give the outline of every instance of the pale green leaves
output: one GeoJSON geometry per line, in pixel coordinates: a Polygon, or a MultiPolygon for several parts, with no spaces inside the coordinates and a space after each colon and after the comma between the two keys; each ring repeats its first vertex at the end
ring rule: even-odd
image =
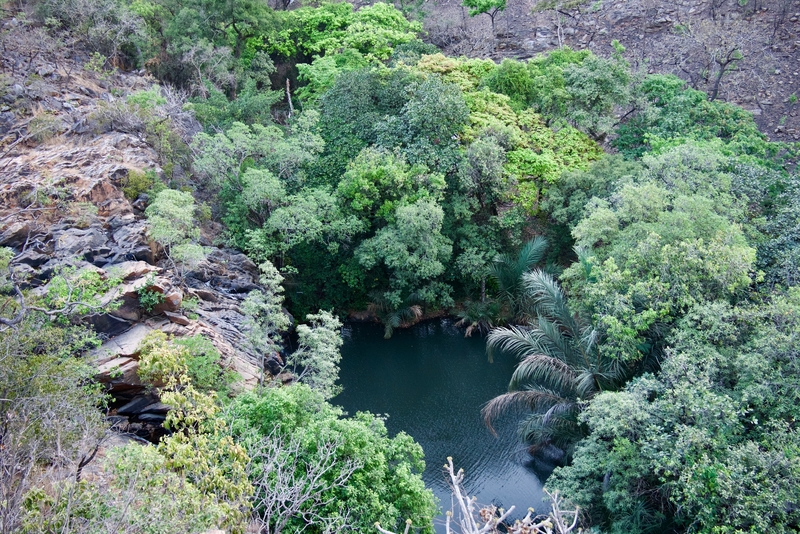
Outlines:
{"type": "Polygon", "coordinates": [[[227,181],[235,189],[242,189],[241,175],[245,170],[245,161],[252,161],[259,167],[268,170],[281,179],[289,182],[302,180],[299,172],[303,166],[313,160],[316,154],[320,152],[324,143],[316,132],[316,125],[318,118],[317,112],[309,111],[299,117],[290,131],[291,135],[287,135],[279,128],[273,125],[265,126],[257,124],[248,126],[241,123],[235,123],[224,133],[219,133],[212,136],[204,133],[197,134],[191,146],[197,153],[194,163],[195,170],[213,186],[220,187],[227,181]]]}
{"type": "Polygon", "coordinates": [[[341,244],[349,242],[358,234],[366,231],[366,222],[354,216],[343,214],[335,196],[326,189],[307,189],[296,195],[293,195],[287,199],[286,205],[275,210],[262,229],[250,233],[250,245],[257,249],[260,243],[264,251],[284,252],[301,243],[324,243],[330,252],[335,253],[341,244]]]}
{"type": "Polygon", "coordinates": [[[245,316],[244,325],[248,341],[256,351],[263,355],[268,352],[277,351],[281,345],[281,334],[291,326],[289,318],[283,311],[283,289],[281,285],[283,278],[271,262],[266,261],[259,266],[262,274],[259,280],[263,290],[256,290],[251,292],[242,304],[242,310],[245,316]]]}
{"type": "Polygon", "coordinates": [[[154,200],[148,207],[145,212],[148,221],[150,237],[162,246],[177,270],[179,264],[182,268],[193,268],[204,259],[205,253],[202,247],[194,242],[199,238],[200,232],[196,224],[194,215],[195,207],[193,196],[188,192],[166,189],[159,193],[154,200]]]}
{"type": "Polygon", "coordinates": [[[298,325],[297,329],[299,348],[287,358],[287,363],[294,366],[301,366],[303,370],[299,379],[313,389],[318,391],[327,399],[332,397],[339,393],[341,387],[335,385],[339,371],[338,363],[341,359],[340,348],[343,342],[340,333],[342,324],[337,317],[327,311],[321,311],[317,314],[310,314],[305,317],[310,321],[310,325],[298,325]]]}
{"type": "Polygon", "coordinates": [[[387,151],[370,148],[363,150],[351,164],[339,183],[337,192],[343,203],[360,216],[374,216],[390,218],[396,206],[404,202],[412,202],[417,199],[431,196],[435,199],[441,199],[445,186],[444,177],[440,174],[426,172],[423,168],[411,167],[402,159],[387,151]]]}
{"type": "Polygon", "coordinates": [[[506,6],[506,0],[464,0],[463,5],[469,8],[469,15],[474,16],[486,13],[487,14],[498,11],[503,11],[506,6]]]}
{"type": "Polygon", "coordinates": [[[240,196],[241,202],[252,212],[258,214],[264,221],[269,215],[286,197],[286,191],[282,182],[272,173],[268,170],[264,169],[250,168],[243,175],[242,179],[243,185],[242,192],[240,196]]]}

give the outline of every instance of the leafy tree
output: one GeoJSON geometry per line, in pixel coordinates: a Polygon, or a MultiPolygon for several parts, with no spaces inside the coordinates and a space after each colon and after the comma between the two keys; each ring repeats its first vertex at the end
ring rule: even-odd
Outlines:
{"type": "Polygon", "coordinates": [[[585,213],[585,208],[591,199],[609,199],[618,187],[622,184],[631,181],[643,171],[639,163],[626,161],[620,155],[607,155],[593,163],[588,170],[578,170],[564,173],[559,181],[548,190],[548,195],[543,199],[541,207],[554,223],[570,228],[574,227],[583,217],[585,213]]]}
{"type": "Polygon", "coordinates": [[[275,352],[280,349],[282,333],[288,329],[290,322],[282,307],[284,299],[282,286],[283,278],[271,262],[266,261],[259,266],[262,274],[259,280],[262,289],[251,291],[242,304],[242,310],[245,316],[244,328],[249,342],[253,348],[262,358],[261,366],[263,371],[264,358],[268,352],[275,352]]]}
{"type": "Polygon", "coordinates": [[[350,49],[346,49],[340,53],[316,57],[309,63],[298,64],[298,81],[306,83],[297,90],[296,94],[307,106],[316,104],[320,96],[332,87],[338,75],[342,72],[361,69],[369,66],[368,62],[360,52],[350,49]]]}
{"type": "Polygon", "coordinates": [[[2,362],[0,366],[0,442],[0,532],[9,534],[20,532],[29,513],[26,507],[31,495],[42,493],[41,488],[67,478],[80,479],[82,470],[90,461],[104,436],[106,427],[99,407],[106,401],[102,388],[90,381],[94,371],[80,356],[100,343],[86,328],[75,326],[59,328],[41,313],[27,313],[14,329],[6,327],[0,332],[0,347],[2,362]]]}
{"type": "Polygon", "coordinates": [[[259,86],[255,80],[250,79],[241,83],[235,99],[230,99],[222,92],[214,88],[209,89],[205,97],[192,99],[186,106],[203,126],[207,133],[228,130],[236,123],[268,125],[273,123],[271,108],[285,97],[281,91],[271,91],[259,86]]]}
{"type": "Polygon", "coordinates": [[[211,136],[204,133],[197,134],[193,142],[193,147],[198,154],[194,161],[194,169],[208,180],[209,184],[216,187],[226,185],[236,193],[240,193],[244,189],[243,175],[251,165],[266,169],[286,183],[301,181],[300,171],[303,166],[309,163],[322,147],[322,140],[314,133],[318,117],[313,111],[298,117],[288,137],[277,126],[254,124],[249,126],[241,123],[234,123],[228,131],[211,136]]]}
{"type": "Polygon", "coordinates": [[[520,111],[530,106],[534,100],[534,81],[529,68],[522,62],[506,58],[490,73],[484,79],[486,84],[492,91],[509,96],[513,110],[520,111]]]}
{"type": "MultiPolygon", "coordinates": [[[[27,534],[58,531],[68,524],[71,532],[105,532],[161,534],[174,534],[211,529],[225,525],[229,511],[216,500],[214,495],[203,492],[169,467],[163,455],[159,454],[156,447],[137,443],[119,447],[108,447],[103,464],[104,482],[92,481],[50,483],[50,495],[39,489],[29,492],[26,498],[26,517],[20,532],[27,534]],[[152,518],[159,517],[157,524],[152,518]]],[[[237,531],[238,524],[232,530],[237,531]]]]}
{"type": "Polygon", "coordinates": [[[233,245],[247,248],[247,233],[263,225],[275,209],[283,205],[289,193],[300,190],[304,181],[304,168],[314,161],[317,154],[322,150],[323,142],[316,130],[318,115],[311,110],[297,117],[286,132],[274,125],[268,125],[235,123],[226,132],[213,135],[202,133],[196,135],[192,145],[197,153],[194,163],[195,170],[212,189],[220,189],[226,210],[223,220],[227,223],[233,245]]]}
{"type": "Polygon", "coordinates": [[[548,214],[549,220],[545,233],[551,246],[548,262],[557,263],[574,260],[574,240],[570,230],[585,216],[585,209],[592,198],[609,199],[620,185],[632,180],[642,172],[639,162],[627,161],[620,155],[606,155],[595,163],[587,170],[577,170],[564,172],[559,180],[549,188],[540,205],[542,212],[548,214]]]}
{"type": "Polygon", "coordinates": [[[618,136],[613,145],[628,158],[638,157],[670,140],[704,140],[719,139],[727,146],[729,151],[769,161],[780,155],[785,149],[780,143],[767,143],[764,134],[759,131],[752,114],[735,105],[717,101],[710,101],[705,93],[686,87],[684,81],[672,75],[649,75],[637,88],[639,96],[646,103],[633,116],[618,128],[618,136]]]}
{"type": "Polygon", "coordinates": [[[453,84],[445,83],[437,76],[430,76],[423,81],[410,87],[411,97],[396,117],[390,117],[375,126],[378,145],[388,148],[402,147],[407,160],[413,164],[423,164],[433,170],[444,173],[450,172],[461,160],[456,149],[458,135],[467,122],[469,111],[459,88],[453,84]]]}
{"type": "Polygon", "coordinates": [[[399,306],[402,302],[404,293],[418,292],[423,301],[433,304],[446,304],[451,301],[448,288],[435,283],[434,279],[443,273],[452,250],[452,245],[449,239],[440,234],[444,215],[442,208],[432,200],[418,200],[416,202],[398,207],[391,223],[377,232],[374,237],[364,240],[356,251],[356,256],[361,265],[368,269],[381,265],[388,269],[390,280],[390,290],[384,294],[392,305],[399,306]]]}
{"type": "Polygon", "coordinates": [[[593,54],[587,50],[575,51],[568,47],[564,47],[545,55],[539,55],[529,61],[527,66],[533,81],[532,103],[534,109],[544,117],[548,123],[555,121],[563,120],[567,115],[567,105],[571,97],[567,90],[564,69],[580,65],[593,54]]]}
{"type": "Polygon", "coordinates": [[[585,261],[574,264],[563,274],[572,294],[584,309],[594,317],[597,325],[608,337],[603,349],[622,359],[634,360],[660,349],[660,344],[672,323],[696,303],[724,297],[736,300],[754,280],[755,250],[749,245],[741,227],[734,222],[739,218],[734,197],[730,193],[729,176],[716,170],[707,151],[676,149],[647,162],[653,173],[637,183],[624,184],[609,201],[596,199],[587,204],[586,216],[573,230],[577,245],[586,249],[585,261]],[[684,161],[676,166],[676,157],[684,161]]]}
{"type": "Polygon", "coordinates": [[[338,184],[337,195],[346,209],[372,222],[375,218],[390,219],[399,205],[430,197],[437,200],[446,186],[441,175],[426,172],[423,167],[411,167],[402,159],[387,151],[369,148],[362,151],[352,162],[338,184]]]}
{"type": "Polygon", "coordinates": [[[190,0],[186,2],[178,0],[157,0],[154,4],[162,8],[164,33],[178,49],[185,51],[194,42],[204,38],[218,45],[228,45],[232,49],[234,57],[238,59],[245,53],[245,47],[249,39],[253,38],[272,27],[273,14],[266,3],[252,0],[190,0]]]}
{"type": "Polygon", "coordinates": [[[335,185],[339,178],[345,171],[349,162],[366,147],[376,141],[375,125],[386,115],[393,116],[398,114],[408,100],[407,86],[419,77],[403,69],[396,69],[380,71],[373,69],[361,69],[356,71],[344,71],[337,75],[333,86],[319,98],[320,124],[320,132],[326,144],[325,150],[313,172],[317,179],[327,185],[335,185]]]}
{"type": "Polygon", "coordinates": [[[594,516],[595,522],[610,532],[659,532],[667,528],[680,531],[727,532],[765,531],[790,533],[796,529],[799,511],[791,504],[798,499],[797,476],[797,374],[795,358],[787,358],[795,342],[798,316],[797,290],[759,305],[733,307],[721,301],[695,306],[683,319],[670,339],[671,348],[658,377],[647,375],[633,381],[623,392],[598,394],[580,419],[590,429],[590,436],[577,448],[573,465],[557,470],[547,485],[561,488],[594,516]]]}
{"type": "Polygon", "coordinates": [[[773,206],[765,220],[764,231],[770,238],[758,244],[759,267],[766,271],[766,281],[771,284],[780,284],[787,287],[800,285],[800,186],[797,182],[797,176],[793,174],[782,189],[784,190],[775,197],[773,206]]]}
{"type": "Polygon", "coordinates": [[[506,199],[511,193],[510,189],[513,185],[504,172],[504,166],[507,160],[506,151],[495,135],[485,135],[479,137],[472,142],[467,149],[467,158],[469,165],[469,182],[465,184],[471,194],[475,195],[482,208],[493,205],[506,199]]]}
{"type": "Polygon", "coordinates": [[[495,33],[495,18],[498,13],[504,11],[506,7],[506,0],[464,0],[463,5],[469,8],[469,15],[474,16],[482,14],[485,14],[490,17],[493,36],[495,33]]]}
{"type": "Polygon", "coordinates": [[[341,359],[340,348],[343,342],[340,335],[341,323],[337,317],[326,311],[321,311],[317,314],[310,314],[305,317],[312,324],[308,325],[298,325],[297,329],[298,339],[298,348],[286,359],[289,365],[300,366],[304,369],[299,375],[298,379],[323,395],[325,399],[333,397],[339,393],[341,387],[335,385],[339,373],[338,363],[341,359]]]}
{"type": "Polygon", "coordinates": [[[548,122],[568,122],[597,139],[601,139],[611,131],[616,121],[614,112],[627,104],[630,99],[631,74],[629,64],[621,58],[621,47],[612,59],[601,58],[586,51],[575,52],[567,47],[543,56],[538,56],[527,63],[506,59],[495,69],[484,77],[484,83],[493,91],[509,96],[512,109],[519,112],[531,106],[545,117],[548,122]]]}
{"type": "Polygon", "coordinates": [[[603,58],[590,54],[579,64],[574,64],[564,67],[564,87],[569,98],[566,104],[566,117],[577,127],[596,139],[602,139],[611,132],[616,122],[614,110],[626,106],[630,98],[630,85],[631,81],[630,66],[621,56],[622,46],[615,42],[615,46],[619,47],[614,59],[603,58]]]}
{"type": "Polygon", "coordinates": [[[287,198],[284,205],[274,210],[262,228],[248,233],[248,249],[252,254],[268,256],[277,253],[284,254],[300,244],[321,244],[328,253],[336,253],[341,245],[351,243],[356,235],[364,232],[368,226],[368,222],[352,214],[347,214],[341,205],[338,198],[327,189],[323,188],[304,189],[304,190],[287,198]]]}
{"type": "Polygon", "coordinates": [[[145,211],[149,226],[149,234],[156,242],[162,246],[176,273],[182,276],[184,269],[193,267],[205,258],[205,252],[201,246],[193,242],[199,238],[199,229],[195,223],[194,212],[195,208],[194,199],[190,193],[169,189],[165,189],[157,195],[145,211]]]}
{"type": "Polygon", "coordinates": [[[392,5],[379,2],[370,6],[366,6],[354,11],[352,5],[347,3],[327,3],[317,7],[306,7],[281,13],[283,27],[275,33],[263,36],[263,47],[271,53],[277,53],[287,57],[305,57],[329,55],[337,53],[343,49],[351,49],[357,51],[370,61],[383,60],[390,58],[394,46],[414,41],[422,28],[418,22],[409,21],[392,5]]]}
{"type": "MultiPolygon", "coordinates": [[[[327,484],[317,500],[309,500],[287,524],[286,530],[309,529],[314,532],[322,531],[325,522],[347,519],[355,531],[371,530],[375,522],[396,527],[410,519],[425,532],[432,532],[432,517],[436,510],[434,496],[424,486],[420,474],[424,468],[421,448],[406,434],[402,432],[390,440],[382,420],[366,413],[360,413],[350,418],[344,418],[340,409],[324,402],[321,394],[302,384],[287,387],[269,388],[259,393],[247,393],[235,399],[228,413],[228,419],[239,441],[248,444],[249,450],[254,451],[266,436],[287,441],[291,437],[299,442],[296,458],[310,469],[319,459],[319,447],[325,444],[335,444],[335,461],[322,475],[327,484]],[[301,519],[311,508],[316,516],[327,519],[321,524],[305,525],[301,519]],[[358,466],[343,484],[334,482],[342,473],[352,469],[353,465],[358,466]]],[[[251,476],[259,481],[267,465],[252,466],[251,476]]],[[[268,492],[277,481],[269,481],[269,486],[256,488],[258,492],[268,492]]]]}

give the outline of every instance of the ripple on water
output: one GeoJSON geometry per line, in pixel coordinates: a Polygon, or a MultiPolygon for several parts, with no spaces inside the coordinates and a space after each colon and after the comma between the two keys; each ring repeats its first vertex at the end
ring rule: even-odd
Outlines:
{"type": "Polygon", "coordinates": [[[426,469],[422,477],[447,509],[450,505],[450,491],[442,470],[448,456],[452,456],[456,467],[465,469],[465,488],[482,503],[493,503],[507,507],[514,505],[522,512],[531,506],[542,511],[542,484],[516,434],[516,418],[510,415],[497,422],[498,437],[493,436],[481,421],[480,409],[492,397],[505,392],[515,363],[510,357],[499,357],[491,364],[486,357],[484,340],[480,337],[464,338],[462,330],[446,319],[426,322],[407,330],[398,330],[390,340],[384,340],[382,326],[352,322],[344,327],[340,381],[345,390],[332,401],[351,413],[365,411],[389,415],[386,424],[391,435],[405,430],[423,446],[426,457],[426,469]]]}

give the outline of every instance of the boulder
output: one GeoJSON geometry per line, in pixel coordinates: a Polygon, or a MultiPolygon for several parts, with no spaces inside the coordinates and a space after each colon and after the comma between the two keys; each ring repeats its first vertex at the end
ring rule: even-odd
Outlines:
{"type": "Polygon", "coordinates": [[[92,326],[96,332],[111,337],[118,336],[133,327],[131,322],[122,318],[106,313],[101,314],[93,314],[84,318],[85,323],[92,326]]]}
{"type": "Polygon", "coordinates": [[[114,309],[109,311],[109,314],[124,320],[135,322],[141,320],[143,310],[142,310],[138,299],[138,295],[134,292],[133,296],[121,293],[122,296],[118,299],[119,305],[114,309]]]}
{"type": "Polygon", "coordinates": [[[148,405],[143,408],[140,413],[155,414],[159,414],[164,415],[168,413],[171,407],[161,402],[156,402],[148,405]]]}
{"type": "Polygon", "coordinates": [[[120,263],[116,263],[109,268],[109,273],[114,276],[121,278],[124,281],[128,281],[140,278],[148,275],[151,273],[157,273],[162,272],[160,268],[143,261],[124,261],[120,263]]]}
{"type": "Polygon", "coordinates": [[[90,354],[100,366],[110,361],[122,357],[129,357],[135,355],[138,351],[139,346],[141,342],[153,329],[150,325],[140,323],[121,335],[108,340],[98,348],[93,350],[90,354]]]}
{"type": "Polygon", "coordinates": [[[157,306],[158,311],[164,311],[175,312],[179,310],[183,299],[183,293],[179,290],[174,290],[165,294],[163,303],[157,306]]]}
{"type": "Polygon", "coordinates": [[[0,234],[0,246],[4,246],[18,248],[25,244],[29,236],[35,229],[32,223],[26,222],[13,222],[5,227],[0,234]]]}
{"type": "Polygon", "coordinates": [[[37,268],[44,264],[50,260],[50,255],[41,253],[33,250],[28,250],[14,258],[14,264],[25,264],[31,266],[29,267],[37,268]]]}
{"type": "Polygon", "coordinates": [[[114,357],[96,366],[96,379],[101,383],[105,384],[109,392],[115,395],[123,394],[130,397],[145,389],[144,385],[140,380],[138,376],[138,371],[139,363],[137,359],[130,357],[114,357]]]}
{"type": "Polygon", "coordinates": [[[167,416],[163,414],[145,413],[138,416],[137,419],[143,422],[155,425],[159,425],[163,424],[167,416]]]}
{"type": "Polygon", "coordinates": [[[156,395],[147,395],[139,396],[122,406],[116,409],[116,413],[119,415],[124,415],[128,416],[133,415],[137,415],[146,411],[145,408],[159,402],[156,395]]]}
{"type": "Polygon", "coordinates": [[[167,311],[165,311],[164,314],[170,321],[179,325],[188,326],[192,323],[190,319],[180,314],[167,311]]]}

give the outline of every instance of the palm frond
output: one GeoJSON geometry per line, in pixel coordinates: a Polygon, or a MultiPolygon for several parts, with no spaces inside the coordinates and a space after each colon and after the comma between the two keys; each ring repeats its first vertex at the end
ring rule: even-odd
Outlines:
{"type": "Polygon", "coordinates": [[[459,321],[455,322],[456,326],[466,326],[465,337],[470,337],[474,331],[484,334],[490,331],[500,319],[500,305],[491,299],[485,302],[476,302],[468,301],[464,303],[464,309],[458,312],[459,321]]]}
{"type": "Polygon", "coordinates": [[[509,327],[500,327],[492,329],[487,336],[487,351],[490,361],[493,361],[493,356],[496,350],[502,350],[510,353],[520,360],[529,355],[544,351],[539,343],[540,334],[533,330],[523,328],[515,326],[509,327]]]}
{"type": "Polygon", "coordinates": [[[512,308],[512,312],[515,316],[519,315],[521,304],[525,299],[525,290],[522,278],[533,266],[541,261],[548,244],[546,239],[541,236],[537,236],[524,245],[517,255],[503,254],[496,256],[490,268],[490,275],[496,282],[498,286],[498,298],[510,304],[512,308]]]}
{"type": "Polygon", "coordinates": [[[540,343],[543,347],[545,352],[564,361],[572,364],[584,361],[576,352],[581,352],[575,350],[571,342],[571,337],[560,328],[558,324],[548,318],[543,317],[539,317],[538,326],[535,330],[539,335],[540,343]]]}
{"type": "Polygon", "coordinates": [[[595,352],[600,336],[600,332],[591,325],[583,326],[579,337],[581,345],[587,353],[591,354],[595,352]]]}
{"type": "Polygon", "coordinates": [[[525,327],[494,328],[487,336],[487,349],[490,355],[496,350],[508,351],[520,360],[511,379],[508,393],[490,401],[483,409],[484,419],[491,429],[491,420],[504,411],[513,407],[527,406],[531,413],[521,424],[520,432],[534,448],[548,443],[563,449],[568,455],[578,440],[584,436],[588,429],[577,418],[586,402],[602,391],[618,389],[632,375],[632,369],[624,362],[607,356],[599,350],[601,335],[599,331],[571,311],[566,294],[552,275],[537,269],[523,274],[522,278],[531,314],[538,319],[525,327]]]}
{"type": "Polygon", "coordinates": [[[589,399],[602,390],[602,388],[598,380],[598,375],[596,371],[591,369],[584,369],[577,375],[575,382],[576,388],[576,393],[578,397],[585,400],[589,399]]]}
{"type": "MultiPolygon", "coordinates": [[[[569,451],[574,443],[583,437],[581,425],[569,413],[562,416],[552,416],[548,418],[547,414],[535,413],[527,417],[521,422],[518,432],[521,438],[535,450],[548,445],[553,445],[565,451],[569,451]]],[[[569,411],[569,407],[565,406],[565,410],[569,411]]]]}
{"type": "Polygon", "coordinates": [[[547,424],[542,424],[540,432],[539,439],[547,443],[555,446],[566,452],[568,456],[571,455],[571,451],[579,440],[584,437],[584,427],[574,419],[566,417],[554,417],[549,420],[547,424]]]}
{"type": "Polygon", "coordinates": [[[522,277],[526,292],[533,302],[535,315],[547,317],[558,323],[569,331],[574,336],[578,336],[578,328],[573,315],[568,305],[566,296],[562,289],[552,275],[541,270],[537,269],[524,274],[522,277]]]}
{"type": "Polygon", "coordinates": [[[484,422],[491,432],[496,435],[492,422],[498,417],[511,409],[518,409],[527,408],[536,413],[544,412],[551,406],[565,401],[564,397],[555,392],[543,389],[533,389],[531,390],[515,391],[500,395],[492,399],[484,405],[481,411],[484,422]]]}
{"type": "Polygon", "coordinates": [[[548,245],[547,240],[542,236],[536,236],[525,244],[518,254],[516,265],[516,271],[521,274],[531,269],[536,264],[540,262],[543,258],[548,245]]]}
{"type": "Polygon", "coordinates": [[[523,359],[516,368],[509,384],[509,391],[521,391],[531,384],[558,391],[562,394],[575,395],[577,377],[572,368],[561,360],[542,354],[534,354],[523,359]]]}
{"type": "Polygon", "coordinates": [[[384,338],[390,339],[395,329],[407,324],[415,322],[422,317],[423,311],[419,303],[419,297],[415,292],[406,297],[399,307],[395,307],[386,297],[385,295],[379,292],[373,292],[371,295],[371,301],[368,306],[368,310],[376,315],[384,326],[385,331],[384,338]]]}
{"type": "Polygon", "coordinates": [[[577,425],[577,417],[580,412],[580,407],[578,403],[569,401],[571,402],[565,402],[554,405],[546,412],[542,416],[542,424],[544,427],[562,424],[562,422],[573,422],[577,425]]]}

